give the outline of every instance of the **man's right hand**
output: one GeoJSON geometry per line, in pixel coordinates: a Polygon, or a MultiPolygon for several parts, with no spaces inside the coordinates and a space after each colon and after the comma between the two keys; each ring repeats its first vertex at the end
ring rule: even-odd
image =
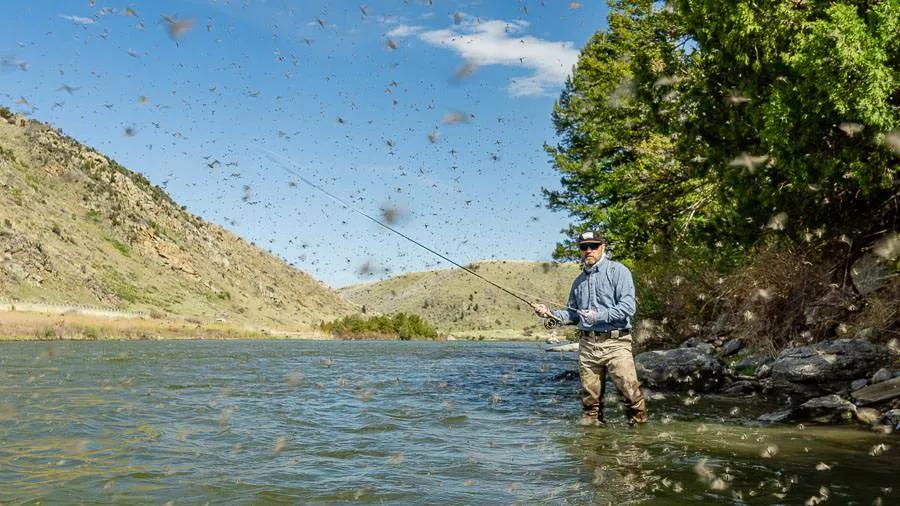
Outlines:
{"type": "Polygon", "coordinates": [[[531,305],[536,315],[542,318],[552,316],[552,314],[547,306],[543,304],[538,304],[536,303],[531,305]]]}

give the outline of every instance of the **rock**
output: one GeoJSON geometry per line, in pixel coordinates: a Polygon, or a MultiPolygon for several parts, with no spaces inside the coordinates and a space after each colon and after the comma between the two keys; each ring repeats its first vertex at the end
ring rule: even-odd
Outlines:
{"type": "Polygon", "coordinates": [[[790,409],[781,410],[764,414],[758,417],[758,421],[769,423],[784,423],[790,421],[790,418],[793,411],[790,409]]]}
{"type": "Polygon", "coordinates": [[[547,344],[558,344],[560,343],[560,339],[559,338],[555,336],[550,336],[552,337],[547,338],[545,342],[547,344]]]}
{"type": "Polygon", "coordinates": [[[722,349],[722,356],[730,356],[736,353],[742,349],[743,345],[742,341],[739,339],[731,339],[725,343],[722,349]]]}
{"type": "Polygon", "coordinates": [[[898,377],[862,388],[851,393],[851,396],[855,399],[858,404],[865,405],[892,399],[896,397],[900,397],[900,377],[898,377]]]}
{"type": "Polygon", "coordinates": [[[846,389],[847,382],[866,375],[872,367],[884,361],[885,355],[874,345],[868,341],[857,339],[838,339],[830,341],[824,341],[811,346],[805,346],[784,350],[771,365],[772,388],[798,394],[813,396],[846,389]]]}
{"type": "Polygon", "coordinates": [[[882,414],[881,422],[887,424],[896,426],[900,426],[900,409],[892,409],[882,414]]]}
{"type": "Polygon", "coordinates": [[[730,396],[744,396],[754,394],[761,389],[759,382],[748,380],[739,380],[730,384],[721,391],[721,395],[730,396]]]}
{"type": "Polygon", "coordinates": [[[880,368],[872,377],[872,384],[879,383],[890,379],[894,376],[889,370],[885,368],[880,368]]]}
{"type": "Polygon", "coordinates": [[[830,395],[811,399],[799,406],[798,410],[803,417],[811,420],[825,423],[843,421],[849,421],[857,413],[857,409],[855,405],[837,395],[830,395]]]}
{"type": "Polygon", "coordinates": [[[868,385],[868,381],[865,377],[860,379],[854,380],[851,384],[850,389],[851,387],[851,391],[855,391],[860,389],[868,385]]]}
{"type": "Polygon", "coordinates": [[[851,266],[850,272],[853,283],[856,287],[861,296],[865,296],[877,290],[887,282],[894,274],[894,270],[888,261],[870,253],[864,253],[851,266]]]}
{"type": "Polygon", "coordinates": [[[765,359],[760,357],[754,356],[751,355],[743,358],[734,364],[733,367],[736,371],[742,371],[746,370],[751,369],[755,371],[765,362],[765,359]]]}
{"type": "Polygon", "coordinates": [[[758,421],[776,423],[809,421],[823,423],[845,422],[853,419],[857,413],[857,409],[855,405],[837,395],[832,394],[826,396],[810,399],[796,408],[783,410],[765,414],[759,417],[758,421]]]}
{"type": "Polygon", "coordinates": [[[758,378],[767,378],[771,373],[771,366],[768,364],[762,364],[756,371],[755,376],[758,378]]]}
{"type": "Polygon", "coordinates": [[[696,337],[694,337],[686,340],[681,344],[681,348],[697,348],[701,349],[707,353],[712,354],[714,350],[711,344],[709,344],[696,337]]]}
{"type": "Polygon", "coordinates": [[[874,408],[866,407],[858,408],[856,413],[857,419],[864,423],[871,425],[877,424],[882,417],[882,415],[880,411],[874,408]]]}
{"type": "Polygon", "coordinates": [[[545,351],[550,352],[577,352],[579,349],[579,343],[570,343],[564,345],[554,346],[546,349],[545,351]]]}
{"type": "Polygon", "coordinates": [[[664,390],[681,390],[692,389],[696,391],[711,391],[720,386],[724,377],[724,367],[720,361],[700,347],[693,347],[656,351],[651,351],[639,354],[635,358],[636,370],[641,383],[651,389],[664,390]]]}

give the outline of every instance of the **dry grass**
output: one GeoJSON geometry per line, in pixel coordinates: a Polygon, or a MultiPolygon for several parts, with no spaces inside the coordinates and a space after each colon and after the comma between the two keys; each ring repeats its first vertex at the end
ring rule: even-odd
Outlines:
{"type": "Polygon", "coordinates": [[[17,311],[1,311],[0,316],[0,340],[131,340],[154,339],[264,339],[287,338],[328,339],[328,336],[315,329],[303,330],[284,330],[249,328],[221,323],[192,323],[184,321],[149,319],[117,319],[71,314],[64,315],[17,311]]]}

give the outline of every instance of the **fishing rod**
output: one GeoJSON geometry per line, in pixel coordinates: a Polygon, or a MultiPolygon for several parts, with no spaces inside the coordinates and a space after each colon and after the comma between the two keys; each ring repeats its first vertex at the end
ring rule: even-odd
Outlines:
{"type": "MultiPolygon", "coordinates": [[[[293,170],[285,162],[279,160],[280,156],[260,146],[253,146],[266,154],[268,158],[283,170],[296,177],[301,181],[325,195],[347,209],[354,212],[446,261],[472,275],[488,283],[533,308],[535,304],[509,289],[479,274],[473,270],[457,262],[376,218],[356,208],[326,189],[293,170]]],[[[544,328],[551,329],[561,325],[562,321],[553,314],[544,315],[543,322],[544,328]]],[[[552,305],[568,309],[574,309],[567,306],[554,303],[550,301],[543,300],[543,302],[548,302],[552,305]]],[[[532,296],[533,301],[542,301],[542,299],[532,296]]],[[[525,295],[530,295],[521,291],[525,295]]]]}

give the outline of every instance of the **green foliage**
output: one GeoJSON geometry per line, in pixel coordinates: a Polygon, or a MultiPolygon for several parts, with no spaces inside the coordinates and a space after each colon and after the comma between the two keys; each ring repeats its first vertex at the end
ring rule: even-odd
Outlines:
{"type": "MultiPolygon", "coordinates": [[[[884,140],[900,127],[900,3],[875,1],[831,2],[682,0],[662,10],[656,1],[611,1],[608,31],[596,33],[583,49],[577,66],[554,108],[553,119],[561,142],[545,148],[562,177],[560,190],[545,190],[548,207],[569,212],[577,220],[567,232],[572,235],[589,227],[600,227],[621,250],[619,257],[646,261],[690,254],[699,266],[725,272],[745,262],[750,251],[768,236],[777,235],[795,241],[844,239],[857,252],[874,242],[884,230],[895,228],[900,160],[884,140]]],[[[557,245],[556,257],[575,257],[571,242],[557,245]]]]}
{"type": "Polygon", "coordinates": [[[1,106],[0,107],[0,117],[1,117],[6,120],[11,120],[9,119],[13,118],[13,114],[8,108],[1,106]]]}
{"type": "Polygon", "coordinates": [[[381,315],[366,317],[351,315],[332,322],[324,322],[320,324],[321,330],[342,338],[352,338],[378,336],[395,336],[402,340],[423,339],[434,339],[437,335],[436,330],[426,321],[417,315],[400,312],[392,315],[381,315]]]}

